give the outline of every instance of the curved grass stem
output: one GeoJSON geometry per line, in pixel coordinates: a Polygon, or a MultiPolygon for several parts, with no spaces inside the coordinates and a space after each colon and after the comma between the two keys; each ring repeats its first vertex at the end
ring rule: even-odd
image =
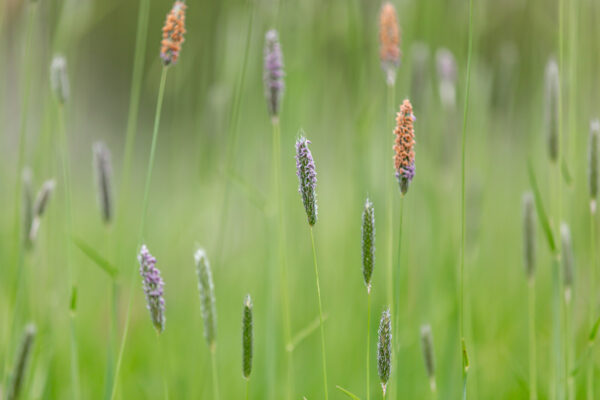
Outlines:
{"type": "Polygon", "coordinates": [[[328,398],[328,382],[327,377],[326,356],[326,352],[323,319],[322,304],[320,287],[316,252],[316,248],[315,244],[313,228],[310,226],[310,233],[312,246],[314,267],[315,273],[317,291],[319,310],[321,337],[322,358],[323,378],[324,382],[325,398],[327,400],[328,398]]]}
{"type": "MultiPolygon", "coordinates": [[[[154,120],[154,124],[151,147],[150,155],[147,169],[143,200],[142,205],[142,211],[138,241],[138,247],[140,246],[143,238],[144,230],[149,198],[149,192],[153,167],[157,141],[162,106],[168,68],[163,66],[161,75],[157,103],[154,120]]],[[[127,340],[131,312],[131,308],[133,296],[133,289],[136,268],[131,268],[130,277],[129,297],[124,327],[117,359],[111,396],[111,400],[115,398],[118,385],[118,379],[124,351],[127,340]]]]}

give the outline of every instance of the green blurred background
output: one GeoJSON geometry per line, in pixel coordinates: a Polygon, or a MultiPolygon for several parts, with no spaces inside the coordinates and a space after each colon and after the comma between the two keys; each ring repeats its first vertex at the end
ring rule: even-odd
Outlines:
{"type": "MultiPolygon", "coordinates": [[[[458,399],[461,388],[457,301],[460,230],[460,146],[467,53],[468,1],[394,0],[402,30],[402,61],[395,90],[395,110],[404,97],[414,101],[417,175],[405,200],[400,263],[396,263],[399,198],[391,158],[393,111],[386,107],[386,86],[378,55],[378,2],[359,0],[234,0],[188,1],[185,41],[178,64],[169,69],[144,241],[157,259],[166,284],[167,327],[158,342],[148,317],[138,274],[134,276],[131,324],[119,380],[118,399],[163,398],[163,381],[167,382],[171,399],[212,398],[209,350],[204,340],[193,254],[198,245],[206,249],[213,268],[218,310],[218,368],[222,399],[242,398],[240,321],[244,294],[253,295],[255,315],[255,356],[249,396],[255,399],[285,399],[286,360],[281,318],[281,293],[286,290],[291,300],[292,335],[302,331],[318,317],[309,230],[297,189],[293,144],[301,128],[311,141],[318,174],[319,219],[315,231],[324,308],[330,398],[345,398],[334,386],[339,384],[365,399],[366,292],[361,274],[360,229],[362,207],[368,194],[375,204],[377,227],[377,258],[373,281],[373,308],[371,324],[371,394],[380,396],[376,367],[376,329],[381,311],[387,306],[387,221],[393,217],[395,282],[401,298],[397,334],[399,368],[393,369],[391,389],[396,398],[427,398],[429,392],[419,339],[420,324],[432,324],[440,399],[458,399]],[[263,37],[272,26],[280,31],[287,83],[281,114],[283,198],[289,275],[286,289],[280,284],[272,190],[271,127],[263,94],[263,37]],[[456,104],[444,106],[440,100],[435,51],[448,47],[457,60],[456,104]],[[250,14],[254,15],[244,86],[240,88],[250,14]],[[390,185],[394,188],[394,212],[389,215],[385,196],[390,185]],[[417,63],[414,48],[419,42],[428,54],[424,63],[417,63]],[[231,117],[238,89],[241,97],[237,124],[231,117]]],[[[144,182],[161,67],[159,52],[160,30],[172,1],[152,0],[131,179],[123,186],[121,178],[138,12],[138,1],[38,0],[28,56],[25,43],[30,3],[18,0],[1,0],[0,153],[0,371],[4,378],[13,362],[20,332],[27,321],[34,321],[39,329],[24,398],[71,398],[68,291],[65,263],[66,236],[55,106],[48,81],[51,58],[56,52],[66,56],[72,95],[64,108],[72,169],[74,234],[119,268],[119,337],[126,317],[131,273],[137,274],[136,255],[144,182]],[[27,68],[31,68],[29,107],[26,116],[25,164],[33,169],[35,186],[54,176],[58,189],[42,222],[39,240],[20,265],[14,263],[14,236],[18,141],[27,68]],[[92,161],[92,142],[103,140],[112,151],[117,220],[108,230],[100,219],[92,161]],[[14,308],[18,269],[27,278],[21,305],[14,308]]],[[[560,59],[559,2],[543,0],[473,1],[474,40],[466,164],[466,336],[470,354],[469,396],[476,399],[527,398],[527,283],[522,263],[521,196],[529,187],[525,161],[532,159],[547,208],[551,175],[544,132],[544,67],[552,55],[560,59]]],[[[574,0],[564,2],[562,93],[565,160],[573,180],[564,186],[562,216],[572,227],[576,267],[574,319],[577,358],[587,347],[590,257],[586,151],[590,118],[600,115],[600,1],[574,0]]],[[[74,279],[79,291],[75,324],[79,358],[81,398],[104,398],[110,327],[111,279],[78,249],[72,248],[74,279]]],[[[540,398],[550,397],[551,294],[550,253],[540,231],[538,239],[537,299],[538,379],[540,398]]],[[[315,330],[294,349],[292,398],[323,399],[319,331],[315,330]]],[[[583,373],[576,378],[578,394],[584,395],[583,373]]]]}

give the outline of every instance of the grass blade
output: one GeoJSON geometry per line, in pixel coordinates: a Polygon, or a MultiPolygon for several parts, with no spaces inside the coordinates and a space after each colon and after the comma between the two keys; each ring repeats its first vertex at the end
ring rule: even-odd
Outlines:
{"type": "Polygon", "coordinates": [[[541,196],[535,175],[533,167],[530,160],[528,160],[528,172],[530,184],[531,185],[534,196],[538,218],[541,224],[550,248],[551,252],[556,252],[556,245],[555,241],[550,225],[547,215],[544,208],[541,196]]]}
{"type": "Polygon", "coordinates": [[[336,388],[343,393],[348,397],[354,400],[360,400],[360,398],[349,391],[338,385],[336,385],[336,388]]]}
{"type": "Polygon", "coordinates": [[[77,238],[73,237],[72,240],[77,247],[92,261],[112,278],[116,277],[118,272],[115,266],[112,265],[109,261],[104,258],[97,252],[93,248],[83,241],[77,238]]]}

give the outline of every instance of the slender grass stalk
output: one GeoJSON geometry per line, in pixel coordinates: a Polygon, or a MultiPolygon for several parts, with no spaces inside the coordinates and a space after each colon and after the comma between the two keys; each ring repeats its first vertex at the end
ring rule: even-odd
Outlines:
{"type": "Polygon", "coordinates": [[[249,379],[247,379],[245,383],[245,399],[248,400],[249,398],[249,379]]]}
{"type": "Polygon", "coordinates": [[[471,65],[473,41],[473,23],[472,19],[473,9],[473,0],[469,0],[469,15],[468,46],[467,65],[463,123],[461,139],[461,236],[459,276],[459,337],[463,355],[462,359],[463,393],[463,399],[467,399],[467,377],[469,365],[466,350],[466,345],[464,335],[464,313],[465,257],[466,227],[466,216],[465,181],[466,144],[468,119],[470,88],[471,65]]]}
{"type": "Polygon", "coordinates": [[[314,237],[313,226],[310,227],[310,232],[312,247],[314,268],[315,272],[316,283],[318,300],[320,324],[321,336],[322,360],[323,376],[325,395],[325,399],[328,400],[328,381],[327,376],[326,357],[326,353],[323,318],[322,304],[318,270],[317,262],[316,249],[314,237]]]}
{"type": "Polygon", "coordinates": [[[125,190],[128,186],[131,163],[131,159],[137,131],[137,124],[139,109],[141,86],[146,48],[147,34],[150,4],[150,0],[140,0],[139,5],[137,23],[136,40],[134,54],[134,61],[132,73],[132,82],[130,91],[124,154],[123,168],[121,178],[120,191],[121,200],[118,204],[122,204],[126,197],[126,192],[125,190]]]}
{"type": "Polygon", "coordinates": [[[22,188],[23,182],[21,178],[23,171],[25,159],[27,128],[31,81],[32,68],[33,64],[31,58],[31,44],[33,28],[36,12],[38,7],[37,2],[28,2],[29,13],[27,18],[24,54],[24,78],[22,82],[23,88],[19,131],[18,157],[17,161],[14,215],[15,220],[14,227],[15,248],[15,255],[13,261],[13,265],[17,265],[16,261],[22,257],[24,242],[21,232],[21,204],[22,188]]]}
{"type": "MultiPolygon", "coordinates": [[[[168,68],[167,66],[163,66],[160,81],[157,103],[154,120],[154,124],[151,147],[150,155],[147,169],[144,193],[142,204],[142,212],[138,239],[138,243],[142,242],[145,226],[149,197],[149,192],[157,141],[162,106],[168,68]]],[[[130,279],[129,297],[124,327],[117,359],[112,389],[111,400],[115,398],[117,391],[119,374],[128,334],[129,325],[131,313],[131,308],[133,296],[133,288],[136,269],[131,267],[130,279]]]]}
{"type": "Polygon", "coordinates": [[[370,330],[371,308],[371,295],[369,290],[367,293],[367,333],[366,356],[366,396],[367,400],[370,400],[370,330]]]}
{"type": "MultiPolygon", "coordinates": [[[[589,284],[590,286],[589,324],[590,329],[592,329],[594,322],[594,317],[596,309],[596,288],[595,284],[596,280],[596,271],[595,273],[596,265],[596,235],[597,237],[596,228],[596,207],[594,202],[590,207],[590,245],[591,257],[590,280],[589,284]]],[[[588,359],[586,375],[586,392],[587,400],[594,400],[594,362],[593,353],[588,359]]]]}
{"type": "MultiPolygon", "coordinates": [[[[391,313],[394,314],[395,310],[393,308],[393,285],[394,281],[393,270],[393,245],[394,241],[393,236],[393,210],[393,186],[386,178],[385,183],[387,188],[386,192],[387,212],[387,235],[388,239],[387,252],[387,303],[392,305],[391,313]]],[[[393,130],[393,117],[388,118],[387,113],[391,111],[392,115],[394,114],[395,106],[394,102],[395,92],[395,84],[387,85],[387,92],[386,121],[388,121],[386,125],[386,135],[392,134],[393,130]]],[[[385,160],[384,171],[384,176],[389,167],[389,159],[386,157],[381,157],[385,160]]],[[[385,145],[385,155],[389,150],[389,143],[386,136],[385,145]]]]}
{"type": "MultiPolygon", "coordinates": [[[[291,327],[290,306],[288,290],[288,269],[286,251],[286,233],[283,215],[283,206],[281,186],[281,139],[279,118],[272,118],[273,142],[273,160],[275,197],[277,201],[276,210],[278,222],[278,228],[279,234],[278,238],[280,273],[280,290],[282,299],[282,303],[284,337],[286,345],[291,342],[291,327]]],[[[287,373],[286,398],[290,399],[293,388],[292,359],[293,355],[291,351],[286,351],[286,367],[287,373]]]]}
{"type": "Polygon", "coordinates": [[[211,357],[212,369],[213,391],[213,395],[215,400],[219,400],[220,398],[218,379],[218,372],[216,358],[216,342],[211,348],[211,357]]]}
{"type": "Polygon", "coordinates": [[[228,135],[224,174],[227,178],[226,180],[220,216],[219,232],[217,238],[217,257],[221,258],[225,238],[227,217],[231,183],[229,176],[233,168],[234,157],[238,139],[238,125],[240,104],[245,82],[248,58],[252,34],[252,30],[254,15],[254,11],[253,7],[254,1],[248,0],[249,14],[250,14],[246,36],[246,41],[239,83],[234,92],[234,96],[228,127],[228,135]]]}
{"type": "Polygon", "coordinates": [[[528,280],[528,307],[529,317],[528,319],[529,325],[528,329],[529,337],[529,400],[537,400],[537,371],[536,367],[537,363],[536,354],[536,342],[535,319],[535,277],[531,276],[528,280]]]}

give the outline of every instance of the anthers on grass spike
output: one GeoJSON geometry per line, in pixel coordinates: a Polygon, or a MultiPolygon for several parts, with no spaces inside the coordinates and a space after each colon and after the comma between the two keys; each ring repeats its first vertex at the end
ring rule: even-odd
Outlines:
{"type": "Polygon", "coordinates": [[[299,181],[299,189],[307,216],[307,219],[310,226],[314,226],[317,220],[318,209],[317,211],[316,184],[317,182],[315,164],[310,150],[308,146],[311,142],[303,136],[300,136],[296,142],[296,160],[297,174],[299,181]]]}
{"type": "Polygon", "coordinates": [[[415,174],[414,129],[413,125],[415,118],[410,101],[407,99],[400,105],[400,110],[397,114],[396,121],[397,125],[394,131],[395,139],[395,143],[393,147],[394,153],[394,165],[398,182],[403,195],[407,193],[410,184],[415,174]]]}
{"type": "Polygon", "coordinates": [[[177,62],[183,41],[184,43],[185,25],[185,11],[187,7],[183,1],[176,1],[171,10],[167,15],[165,23],[162,29],[162,36],[160,56],[163,62],[163,65],[168,66],[177,62]]]}
{"type": "Polygon", "coordinates": [[[138,260],[140,265],[140,274],[143,278],[142,282],[147,304],[147,309],[149,310],[152,322],[158,333],[161,333],[165,327],[165,301],[163,296],[164,288],[164,284],[159,270],[156,266],[156,259],[150,253],[145,245],[142,246],[138,256],[138,260]]]}

